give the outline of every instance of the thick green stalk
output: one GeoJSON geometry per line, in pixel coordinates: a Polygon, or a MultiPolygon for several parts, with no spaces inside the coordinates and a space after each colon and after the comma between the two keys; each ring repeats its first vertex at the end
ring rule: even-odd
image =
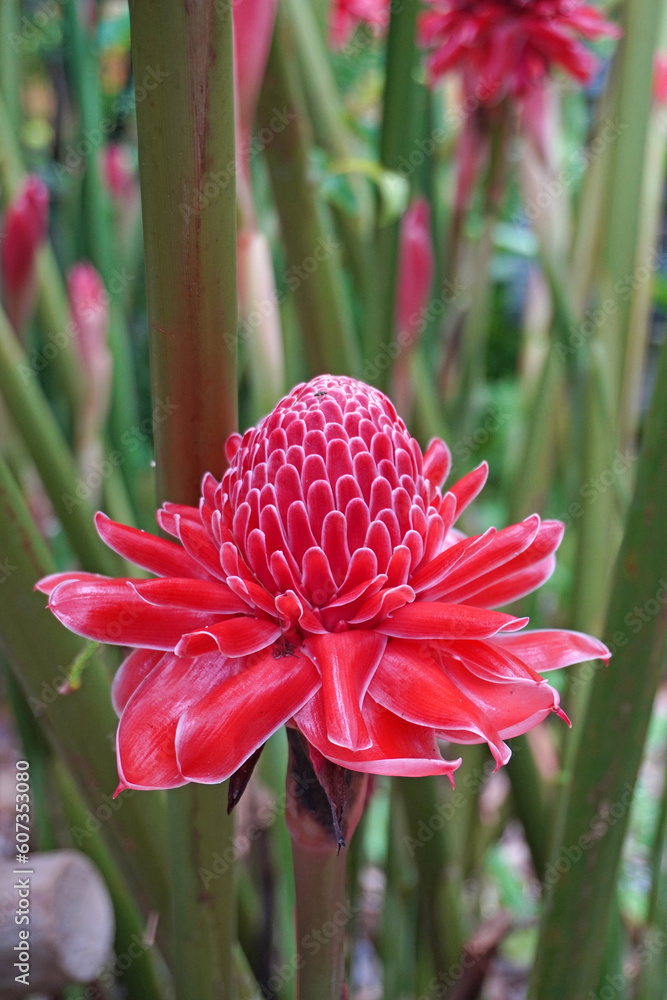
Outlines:
{"type": "Polygon", "coordinates": [[[37,579],[56,570],[49,553],[4,462],[0,457],[0,558],[4,579],[0,601],[0,642],[9,662],[45,734],[74,775],[89,810],[85,826],[79,832],[79,846],[88,839],[91,829],[105,828],[124,867],[145,904],[164,914],[166,907],[166,847],[164,837],[164,801],[159,792],[137,796],[126,792],[112,804],[111,798],[118,782],[113,750],[117,720],[111,707],[108,673],[101,651],[88,661],[80,689],[64,697],[58,693],[74,662],[86,648],[85,641],[65,630],[45,608],[45,597],[32,589],[37,579]]]}
{"type": "Polygon", "coordinates": [[[439,780],[434,777],[393,779],[403,803],[410,836],[404,843],[415,862],[419,873],[419,891],[422,903],[421,908],[435,969],[439,970],[448,968],[460,958],[466,940],[460,909],[460,895],[455,892],[455,868],[447,822],[446,803],[442,803],[439,788],[439,780]]]}
{"type": "Polygon", "coordinates": [[[287,256],[287,284],[293,289],[301,336],[311,375],[325,372],[360,375],[361,362],[340,268],[340,245],[332,234],[330,221],[314,187],[309,157],[310,135],[296,77],[296,55],[287,14],[279,9],[259,110],[260,123],[272,134],[265,151],[287,256]]]}
{"type": "MultiPolygon", "coordinates": [[[[326,45],[320,31],[312,5],[308,0],[287,0],[287,10],[301,71],[304,93],[313,127],[315,141],[334,161],[343,161],[353,156],[353,146],[350,135],[344,124],[344,109],[332,70],[326,45]]],[[[351,175],[347,177],[357,208],[357,213],[352,216],[346,211],[334,209],[337,226],[344,242],[345,256],[362,299],[366,303],[370,290],[371,264],[369,258],[369,238],[372,224],[373,202],[368,182],[364,177],[351,175]]]]}
{"type": "Polygon", "coordinates": [[[294,875],[297,901],[296,916],[297,952],[301,964],[298,995],[303,1000],[340,1000],[343,994],[344,970],[344,934],[340,931],[334,934],[328,934],[328,924],[340,925],[338,920],[344,920],[347,912],[346,897],[346,854],[344,850],[339,854],[313,850],[300,844],[293,837],[292,844],[294,875]],[[313,940],[321,946],[314,952],[313,940]]]}
{"type": "Polygon", "coordinates": [[[86,569],[111,575],[119,571],[122,563],[101,541],[94,527],[93,512],[85,494],[91,492],[78,476],[75,462],[43,393],[29,366],[27,359],[0,306],[0,391],[29,449],[45,488],[67,535],[73,551],[86,569]]]}
{"type": "MultiPolygon", "coordinates": [[[[225,438],[237,428],[237,379],[236,214],[232,26],[232,7],[209,1],[170,4],[168,11],[156,0],[136,0],[131,6],[132,51],[135,85],[145,87],[137,112],[153,404],[169,405],[170,415],[155,427],[158,499],[197,505],[203,473],[223,474],[225,438]],[[160,83],[150,83],[159,70],[160,83]]],[[[177,998],[204,1000],[233,996],[232,943],[234,936],[235,898],[232,865],[206,888],[199,871],[210,864],[215,848],[228,847],[234,827],[226,812],[227,786],[211,788],[192,784],[169,793],[169,831],[173,901],[173,964],[177,998]]]]}
{"type": "MultiPolygon", "coordinates": [[[[419,0],[403,0],[392,8],[387,47],[387,56],[380,149],[380,162],[385,169],[395,171],[400,169],[402,158],[408,158],[413,149],[417,108],[418,84],[414,81],[419,56],[415,41],[419,0]]],[[[375,236],[376,256],[374,271],[376,281],[374,315],[368,325],[369,335],[365,355],[373,365],[395,338],[394,319],[399,226],[397,221],[384,225],[378,223],[375,236]]],[[[385,388],[389,372],[380,370],[378,364],[380,388],[385,388]]]]}
{"type": "Polygon", "coordinates": [[[638,467],[637,484],[618,561],[605,638],[615,651],[609,670],[599,670],[594,678],[585,724],[585,736],[578,749],[558,840],[559,846],[546,875],[548,894],[530,995],[541,1000],[583,997],[596,988],[604,951],[609,913],[614,904],[616,879],[633,790],[646,737],[653,699],[661,675],[667,635],[667,523],[661,513],[667,486],[667,350],[663,349],[657,383],[647,422],[638,467]]]}
{"type": "Polygon", "coordinates": [[[136,0],[131,6],[132,48],[136,86],[158,67],[164,78],[137,105],[152,390],[154,402],[173,407],[172,415],[154,428],[159,499],[187,503],[198,502],[202,474],[208,470],[218,477],[223,471],[223,442],[237,423],[236,350],[236,212],[231,37],[231,5],[218,14],[212,0],[195,5],[174,3],[167,14],[157,0],[136,0]]]}
{"type": "Polygon", "coordinates": [[[20,66],[20,53],[26,42],[19,34],[21,26],[21,5],[19,0],[3,0],[0,4],[0,91],[4,96],[14,127],[18,128],[20,107],[20,95],[19,91],[21,79],[20,66]]]}

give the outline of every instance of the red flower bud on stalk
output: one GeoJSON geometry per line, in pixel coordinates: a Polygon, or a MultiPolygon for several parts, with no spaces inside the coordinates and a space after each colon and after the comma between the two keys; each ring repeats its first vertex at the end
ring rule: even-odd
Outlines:
{"type": "Polygon", "coordinates": [[[86,378],[86,393],[78,428],[76,445],[81,471],[84,477],[95,468],[96,460],[100,458],[102,446],[100,436],[106,421],[110,402],[113,373],[113,363],[108,343],[109,321],[109,298],[100,275],[90,263],[81,262],[72,267],[67,278],[67,283],[71,318],[76,337],[76,345],[86,378]]]}
{"type": "Polygon", "coordinates": [[[445,443],[433,440],[424,456],[386,395],[352,378],[322,376],[294,388],[259,425],[227,440],[229,466],[221,482],[206,474],[199,508],[166,503],[158,513],[158,524],[176,540],[168,541],[96,515],[99,534],[115,552],[157,575],[155,579],[112,579],[77,571],[45,577],[37,586],[49,596],[49,608],[69,629],[94,640],[135,647],[114,677],[113,701],[120,718],[116,748],[121,788],[171,788],[189,782],[216,783],[233,776],[283,724],[298,730],[311,749],[314,768],[324,759],[352,771],[394,775],[452,774],[461,761],[442,758],[437,739],[459,744],[487,742],[499,766],[511,757],[506,740],[529,730],[553,712],[562,716],[558,694],[540,675],[545,671],[611,654],[599,640],[577,632],[554,630],[524,631],[527,619],[495,610],[535,590],[551,576],[564,526],[533,515],[517,525],[468,538],[454,525],[485,484],[488,469],[485,463],[442,493],[451,462],[445,443]]]}
{"type": "Polygon", "coordinates": [[[434,252],[431,234],[430,207],[426,198],[418,197],[405,213],[401,221],[398,252],[398,279],[396,309],[396,321],[398,333],[402,346],[411,346],[417,333],[421,316],[419,312],[427,306],[433,280],[434,268],[434,252]]]}
{"type": "Polygon", "coordinates": [[[347,45],[361,23],[366,23],[377,35],[383,32],[388,28],[390,17],[390,5],[389,0],[332,0],[329,13],[329,41],[332,48],[341,49],[347,45]]]}
{"type": "Polygon", "coordinates": [[[234,40],[235,110],[237,177],[237,195],[245,224],[251,226],[255,216],[251,191],[250,166],[251,138],[261,86],[266,68],[274,27],[277,5],[277,0],[244,0],[233,5],[234,40]]]}
{"type": "Polygon", "coordinates": [[[48,189],[40,178],[29,175],[5,212],[0,240],[0,266],[4,306],[11,324],[17,334],[21,333],[29,322],[34,308],[37,253],[47,234],[49,201],[48,189]]]}

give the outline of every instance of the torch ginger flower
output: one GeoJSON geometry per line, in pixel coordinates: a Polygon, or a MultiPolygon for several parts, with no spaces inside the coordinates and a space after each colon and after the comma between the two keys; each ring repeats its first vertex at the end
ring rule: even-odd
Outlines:
{"type": "Polygon", "coordinates": [[[423,14],[420,23],[420,41],[431,53],[426,62],[431,83],[453,70],[462,71],[466,94],[475,98],[479,104],[496,103],[506,97],[522,99],[536,86],[542,84],[554,66],[582,83],[589,81],[596,65],[595,58],[581,42],[581,38],[593,41],[605,37],[619,37],[619,28],[604,19],[598,9],[579,0],[426,0],[429,10],[423,14]]]}
{"type": "Polygon", "coordinates": [[[93,640],[136,647],[118,670],[111,691],[120,720],[116,747],[121,788],[170,788],[191,781],[215,784],[231,776],[284,724],[298,728],[314,755],[354,771],[394,775],[452,774],[460,762],[442,759],[436,737],[457,743],[487,742],[498,765],[510,759],[505,739],[525,732],[559,709],[558,694],[539,673],[610,654],[602,642],[581,633],[552,630],[523,632],[527,619],[493,610],[534,590],[550,576],[564,526],[534,515],[511,527],[467,538],[453,524],[485,485],[485,463],[442,493],[451,458],[445,443],[434,439],[424,455],[387,397],[375,389],[347,377],[322,376],[295,388],[257,427],[230,437],[225,448],[230,465],[220,482],[206,474],[199,508],[166,503],[158,513],[158,524],[178,541],[164,540],[97,515],[99,534],[115,552],[158,575],[156,579],[110,579],[83,572],[60,573],[40,581],[54,615],[70,629],[93,640]]]}

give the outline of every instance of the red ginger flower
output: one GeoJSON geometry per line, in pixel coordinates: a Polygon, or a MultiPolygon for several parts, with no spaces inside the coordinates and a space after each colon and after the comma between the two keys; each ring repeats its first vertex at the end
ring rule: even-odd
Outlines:
{"type": "Polygon", "coordinates": [[[392,775],[451,774],[460,762],[442,759],[435,737],[459,743],[488,742],[499,765],[511,756],[504,739],[526,732],[558,708],[558,695],[538,673],[610,654],[599,640],[573,631],[520,631],[528,621],[493,609],[534,590],[550,576],[563,525],[533,516],[516,525],[467,539],[453,524],[485,484],[485,463],[441,494],[451,457],[444,443],[434,439],[424,455],[385,395],[351,378],[322,376],[295,388],[257,427],[229,438],[226,449],[230,465],[220,484],[207,473],[199,509],[168,503],[158,512],[159,525],[181,543],[167,541],[96,515],[98,531],[114,551],[158,575],[159,579],[110,579],[77,571],[44,578],[38,586],[50,596],[49,607],[68,628],[92,639],[135,647],[113,680],[113,701],[120,718],[116,747],[122,788],[167,788],[190,781],[214,783],[233,775],[283,723],[297,727],[314,750],[336,764],[353,770],[392,775]]]}
{"type": "Polygon", "coordinates": [[[596,60],[579,39],[595,40],[604,37],[619,37],[619,28],[606,20],[597,8],[577,0],[425,0],[430,8],[420,19],[420,43],[432,51],[427,61],[427,69],[432,83],[454,69],[462,71],[467,95],[473,95],[480,104],[496,103],[504,97],[523,98],[556,67],[583,83],[589,80],[595,68],[596,60]]]}

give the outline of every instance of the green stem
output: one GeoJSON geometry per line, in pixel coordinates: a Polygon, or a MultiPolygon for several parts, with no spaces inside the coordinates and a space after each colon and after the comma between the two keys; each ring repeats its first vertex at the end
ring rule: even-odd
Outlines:
{"type": "Polygon", "coordinates": [[[609,670],[599,670],[594,678],[585,725],[585,736],[578,748],[559,831],[558,850],[553,859],[560,867],[547,870],[548,895],[534,972],[531,996],[544,1000],[587,995],[596,988],[604,951],[609,915],[615,900],[616,876],[629,815],[629,808],[646,737],[654,695],[660,679],[667,636],[667,616],[663,613],[667,572],[667,523],[661,513],[667,485],[667,349],[663,349],[654,395],[646,425],[638,467],[637,484],[617,565],[605,639],[615,652],[609,670]],[[628,613],[639,622],[640,628],[628,628],[628,613]]]}
{"type": "Polygon", "coordinates": [[[20,105],[20,85],[21,81],[20,60],[20,50],[23,39],[19,34],[21,25],[21,3],[17,0],[4,0],[0,5],[0,91],[4,96],[15,128],[19,127],[20,105]]]}
{"type": "Polygon", "coordinates": [[[332,235],[330,221],[314,188],[309,161],[310,138],[295,73],[296,63],[294,43],[286,13],[279,9],[259,110],[261,123],[273,133],[265,151],[287,256],[289,284],[294,287],[294,298],[303,345],[311,373],[360,374],[361,361],[343,283],[340,265],[340,247],[332,235]],[[289,119],[282,124],[278,112],[289,119]]]}
{"type": "MultiPolygon", "coordinates": [[[[402,158],[410,155],[414,144],[418,89],[415,79],[418,52],[415,42],[417,15],[419,7],[418,0],[404,0],[392,7],[387,47],[387,57],[380,150],[380,163],[387,170],[399,171],[402,158]]],[[[387,225],[377,224],[375,238],[376,253],[375,272],[376,283],[374,316],[368,325],[369,335],[365,353],[372,364],[394,339],[395,290],[396,286],[399,224],[395,222],[387,225]]],[[[380,388],[386,388],[388,373],[385,368],[379,375],[380,388]]]]}
{"type": "Polygon", "coordinates": [[[92,509],[85,498],[85,486],[78,477],[75,461],[65,441],[33,372],[4,312],[0,306],[0,390],[29,449],[43,483],[69,539],[72,549],[87,570],[114,575],[119,569],[122,562],[100,541],[94,526],[92,509]]]}
{"type": "MultiPolygon", "coordinates": [[[[154,428],[159,500],[198,505],[202,476],[208,471],[219,477],[224,469],[224,441],[237,427],[236,333],[237,329],[236,268],[236,214],[232,29],[232,7],[213,2],[172,4],[167,15],[157,0],[137,0],[130,6],[134,81],[145,88],[145,96],[137,104],[137,115],[153,404],[168,406],[171,414],[154,428]]],[[[173,908],[173,965],[177,1000],[211,1000],[234,996],[232,946],[234,936],[235,898],[232,866],[205,887],[199,871],[210,866],[216,849],[229,847],[234,827],[226,812],[226,786],[211,788],[192,785],[168,793],[169,836],[173,908]]]]}
{"type": "Polygon", "coordinates": [[[342,1000],[344,978],[344,934],[338,925],[336,934],[327,934],[329,924],[337,925],[336,916],[346,913],[346,855],[344,850],[339,855],[301,845],[293,837],[292,848],[297,905],[296,913],[297,953],[300,967],[298,996],[304,1000],[342,1000]],[[313,941],[320,945],[315,952],[313,941]]]}

